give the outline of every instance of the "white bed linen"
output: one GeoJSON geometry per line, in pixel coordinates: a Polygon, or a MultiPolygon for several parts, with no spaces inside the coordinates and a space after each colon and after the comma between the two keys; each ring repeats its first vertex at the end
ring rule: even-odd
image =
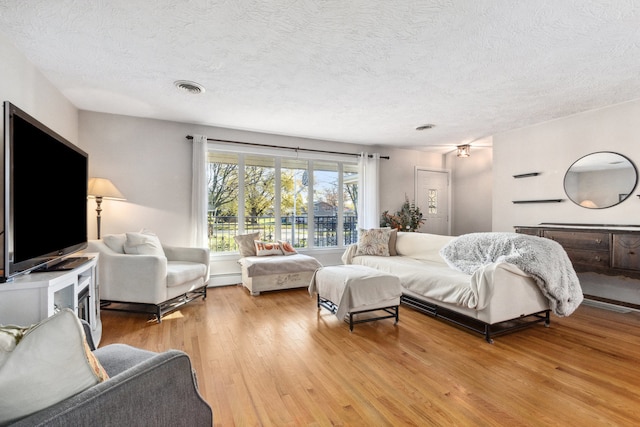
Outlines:
{"type": "Polygon", "coordinates": [[[492,298],[494,290],[494,279],[497,270],[502,269],[521,276],[528,276],[515,266],[505,263],[495,263],[487,265],[470,275],[451,269],[446,263],[415,259],[401,256],[389,257],[367,256],[360,256],[352,258],[353,265],[361,265],[370,267],[399,277],[402,287],[434,300],[472,309],[481,310],[485,308],[492,298]]]}

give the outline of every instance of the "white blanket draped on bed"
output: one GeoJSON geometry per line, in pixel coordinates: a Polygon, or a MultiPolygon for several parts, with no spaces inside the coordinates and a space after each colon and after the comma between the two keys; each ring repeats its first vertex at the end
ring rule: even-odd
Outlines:
{"type": "Polygon", "coordinates": [[[532,277],[548,300],[552,311],[559,316],[568,316],[579,306],[583,299],[583,295],[579,281],[571,262],[562,246],[553,240],[535,236],[513,233],[472,233],[459,236],[441,249],[440,254],[450,267],[471,275],[477,270],[488,264],[495,262],[504,262],[513,264],[532,277]]]}

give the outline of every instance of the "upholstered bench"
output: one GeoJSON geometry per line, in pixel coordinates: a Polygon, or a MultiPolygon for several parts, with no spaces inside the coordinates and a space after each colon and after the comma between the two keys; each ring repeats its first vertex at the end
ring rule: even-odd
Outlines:
{"type": "Polygon", "coordinates": [[[322,267],[321,263],[314,258],[303,254],[296,254],[284,256],[251,256],[240,258],[238,262],[241,267],[243,286],[247,288],[252,296],[257,296],[263,291],[267,291],[288,289],[304,287],[308,287],[313,274],[318,268],[322,267]]]}
{"type": "Polygon", "coordinates": [[[318,309],[323,307],[333,313],[340,319],[348,320],[350,330],[353,331],[354,324],[389,318],[395,318],[395,324],[399,319],[398,309],[402,290],[398,276],[390,275],[369,267],[357,265],[339,265],[320,268],[315,273],[309,285],[309,292],[312,296],[316,292],[318,309]],[[386,313],[376,317],[365,317],[356,321],[353,316],[365,313],[379,311],[386,313]]]}

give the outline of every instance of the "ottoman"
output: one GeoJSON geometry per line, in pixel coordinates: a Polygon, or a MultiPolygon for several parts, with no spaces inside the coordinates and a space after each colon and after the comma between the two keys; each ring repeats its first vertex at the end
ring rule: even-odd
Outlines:
{"type": "Polygon", "coordinates": [[[309,291],[310,295],[317,294],[317,305],[319,310],[322,306],[333,313],[340,319],[346,319],[348,314],[349,330],[353,331],[354,324],[376,320],[391,318],[395,318],[395,324],[399,319],[398,310],[402,289],[398,277],[377,270],[369,267],[357,265],[339,265],[323,267],[316,270],[309,285],[309,291]],[[378,317],[369,317],[359,320],[354,320],[354,315],[376,311],[385,312],[378,317]]]}

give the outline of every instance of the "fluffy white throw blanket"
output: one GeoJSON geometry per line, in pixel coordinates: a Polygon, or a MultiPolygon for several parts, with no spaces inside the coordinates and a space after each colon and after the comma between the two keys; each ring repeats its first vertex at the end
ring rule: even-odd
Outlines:
{"type": "Polygon", "coordinates": [[[494,262],[505,262],[515,265],[533,278],[543,293],[549,301],[551,310],[558,316],[568,316],[579,306],[583,299],[582,291],[578,278],[568,257],[561,245],[552,240],[540,237],[514,233],[472,233],[459,236],[441,249],[440,254],[450,267],[468,274],[473,274],[478,268],[494,262]]]}

